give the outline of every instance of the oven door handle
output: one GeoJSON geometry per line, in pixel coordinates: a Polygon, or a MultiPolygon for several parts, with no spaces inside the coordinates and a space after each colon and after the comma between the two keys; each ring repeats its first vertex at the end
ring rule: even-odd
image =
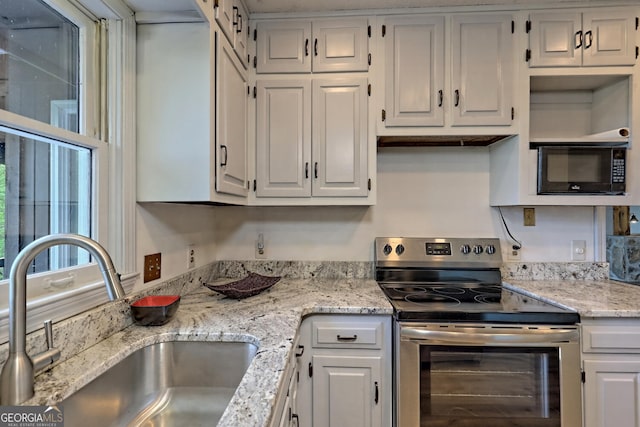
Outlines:
{"type": "Polygon", "coordinates": [[[481,332],[476,330],[463,332],[455,331],[438,331],[421,328],[402,327],[400,333],[401,340],[436,341],[440,343],[465,344],[529,344],[546,343],[569,342],[577,341],[579,336],[578,329],[525,329],[514,331],[495,330],[491,332],[481,332]]]}

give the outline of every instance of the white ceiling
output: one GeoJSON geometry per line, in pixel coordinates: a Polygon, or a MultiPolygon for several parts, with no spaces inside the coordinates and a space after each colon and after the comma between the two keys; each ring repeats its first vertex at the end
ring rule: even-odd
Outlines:
{"type": "MultiPolygon", "coordinates": [[[[251,13],[314,12],[381,9],[452,6],[497,5],[531,5],[532,0],[244,0],[251,13]]],[[[193,9],[193,0],[124,0],[135,12],[183,11],[193,9]]],[[[535,0],[536,4],[562,4],[578,3],[578,0],[535,0]]],[[[607,2],[607,0],[595,0],[599,3],[607,2]]],[[[590,0],[584,0],[579,2],[583,4],[590,0]]]]}

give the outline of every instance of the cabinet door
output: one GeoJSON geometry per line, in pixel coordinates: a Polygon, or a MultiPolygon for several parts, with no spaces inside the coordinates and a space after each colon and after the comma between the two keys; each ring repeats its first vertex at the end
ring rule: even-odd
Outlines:
{"type": "Polygon", "coordinates": [[[367,121],[367,80],[363,78],[346,79],[313,80],[313,131],[312,144],[313,173],[312,196],[366,196],[368,192],[367,184],[368,174],[367,146],[368,142],[367,121]]]}
{"type": "Polygon", "coordinates": [[[237,14],[236,22],[234,26],[234,48],[244,67],[247,68],[249,64],[248,53],[248,23],[249,15],[243,4],[240,2],[236,2],[237,14]]]}
{"type": "Polygon", "coordinates": [[[580,66],[582,62],[582,44],[584,36],[581,29],[581,14],[576,12],[556,12],[552,13],[536,13],[530,15],[531,29],[529,36],[531,55],[529,66],[534,67],[557,66],[580,66]]]}
{"type": "Polygon", "coordinates": [[[368,22],[366,18],[356,19],[345,19],[323,20],[313,22],[313,60],[312,71],[317,72],[367,71],[368,71],[368,22]]]}
{"type": "Polygon", "coordinates": [[[309,197],[311,193],[311,86],[310,80],[257,80],[257,130],[256,165],[257,179],[256,196],[261,197],[309,197]]]}
{"type": "Polygon", "coordinates": [[[247,180],[247,110],[248,102],[247,83],[244,69],[226,38],[222,34],[216,33],[216,54],[217,58],[216,73],[216,177],[215,188],[217,192],[244,196],[248,195],[247,180]]]}
{"type": "Polygon", "coordinates": [[[585,380],[584,391],[585,427],[640,427],[640,361],[616,361],[584,360],[585,380]]]}
{"type": "Polygon", "coordinates": [[[313,355],[313,427],[341,426],[358,427],[380,427],[382,419],[382,409],[379,403],[380,393],[386,392],[381,387],[381,357],[313,355]]]}
{"type": "Polygon", "coordinates": [[[620,65],[634,65],[636,61],[635,24],[635,15],[632,10],[627,11],[593,12],[583,13],[583,28],[584,34],[583,49],[583,65],[587,66],[620,65]]]}
{"type": "Polygon", "coordinates": [[[215,19],[226,37],[233,43],[235,35],[235,29],[234,24],[237,18],[237,9],[235,6],[235,0],[217,0],[215,3],[215,19]]]}
{"type": "Polygon", "coordinates": [[[451,91],[452,101],[452,126],[468,125],[510,125],[513,94],[513,81],[514,59],[512,25],[512,15],[457,15],[452,18],[452,86],[451,91]]]}
{"type": "Polygon", "coordinates": [[[256,47],[257,62],[256,73],[298,73],[311,71],[310,41],[311,35],[311,23],[307,21],[270,21],[266,22],[258,22],[256,26],[257,34],[256,47]]]}
{"type": "Polygon", "coordinates": [[[385,19],[386,32],[385,37],[385,96],[386,126],[444,126],[444,18],[436,16],[420,16],[418,17],[401,17],[385,19]]]}

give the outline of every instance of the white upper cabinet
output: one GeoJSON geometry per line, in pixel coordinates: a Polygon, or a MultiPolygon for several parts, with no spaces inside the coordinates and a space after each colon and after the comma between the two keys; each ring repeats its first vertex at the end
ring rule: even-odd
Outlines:
{"type": "Polygon", "coordinates": [[[368,120],[367,95],[367,78],[346,78],[340,79],[313,80],[313,128],[312,139],[313,171],[312,192],[313,196],[335,197],[366,197],[368,193],[367,146],[368,142],[367,125],[368,120]]]}
{"type": "Polygon", "coordinates": [[[635,41],[636,21],[635,11],[631,9],[603,9],[596,12],[563,11],[534,13],[530,14],[529,32],[530,54],[530,67],[575,66],[615,66],[634,65],[636,61],[636,45],[635,41]]]}
{"type": "Polygon", "coordinates": [[[248,88],[245,71],[227,39],[218,33],[216,39],[216,53],[217,57],[216,84],[217,89],[215,126],[216,134],[216,156],[217,160],[215,190],[220,193],[224,193],[246,197],[248,193],[247,182],[247,126],[248,88]]]}
{"type": "Polygon", "coordinates": [[[511,15],[455,15],[452,19],[452,91],[453,95],[452,126],[479,125],[510,125],[512,121],[511,112],[513,104],[513,42],[512,25],[513,19],[511,15]]]}
{"type": "Polygon", "coordinates": [[[385,90],[387,95],[385,106],[387,126],[444,126],[443,98],[444,94],[444,16],[416,16],[416,17],[385,18],[386,31],[385,38],[386,63],[385,90]]]}
{"type": "Polygon", "coordinates": [[[302,79],[286,80],[267,79],[257,81],[256,195],[258,199],[272,197],[290,198],[329,197],[368,197],[369,189],[367,115],[367,78],[335,78],[315,80],[302,79]]]}
{"type": "Polygon", "coordinates": [[[241,61],[243,66],[247,69],[249,62],[247,44],[248,46],[248,23],[249,15],[245,6],[240,0],[214,0],[214,11],[215,19],[219,27],[227,38],[241,61]]]}
{"type": "Polygon", "coordinates": [[[368,22],[366,18],[340,18],[309,21],[286,20],[264,21],[256,23],[257,37],[256,45],[257,59],[256,69],[257,73],[295,73],[368,71],[368,22]]]}
{"type": "Polygon", "coordinates": [[[256,43],[256,73],[307,73],[311,71],[310,43],[311,35],[311,21],[262,21],[256,23],[257,38],[256,43]]]}
{"type": "Polygon", "coordinates": [[[232,42],[233,42],[235,35],[235,28],[234,28],[237,18],[237,9],[235,0],[214,0],[214,7],[215,19],[219,27],[227,38],[232,42]]]}
{"type": "Polygon", "coordinates": [[[384,20],[385,72],[385,107],[383,118],[386,127],[417,126],[477,126],[512,125],[514,51],[511,14],[463,14],[450,17],[436,16],[389,17],[384,20]],[[445,34],[450,34],[450,45],[445,44],[445,34]],[[448,45],[449,59],[445,53],[448,45]]]}
{"type": "Polygon", "coordinates": [[[257,115],[256,174],[256,196],[261,197],[308,197],[311,193],[311,82],[307,80],[257,80],[257,115]]]}
{"type": "Polygon", "coordinates": [[[368,22],[366,18],[351,18],[349,19],[317,20],[313,24],[313,55],[312,72],[335,72],[368,71],[368,22]]]}

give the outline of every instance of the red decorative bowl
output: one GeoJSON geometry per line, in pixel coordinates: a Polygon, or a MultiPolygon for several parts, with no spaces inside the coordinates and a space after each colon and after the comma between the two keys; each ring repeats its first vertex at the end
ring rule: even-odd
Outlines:
{"type": "Polygon", "coordinates": [[[161,295],[157,296],[148,296],[137,300],[130,304],[134,320],[138,325],[147,326],[158,326],[163,325],[173,318],[178,308],[180,300],[180,296],[176,295],[161,295]]]}

